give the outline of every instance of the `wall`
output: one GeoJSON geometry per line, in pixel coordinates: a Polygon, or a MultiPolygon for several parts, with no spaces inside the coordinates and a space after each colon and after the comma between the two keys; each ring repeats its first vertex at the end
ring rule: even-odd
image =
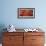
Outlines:
{"type": "Polygon", "coordinates": [[[7,26],[7,25],[11,24],[15,25],[15,27],[19,28],[23,28],[36,27],[40,25],[41,26],[45,27],[46,29],[46,20],[45,22],[46,18],[46,10],[45,3],[46,1],[44,0],[1,0],[1,11],[0,20],[0,24],[3,24],[7,26]],[[17,8],[21,8],[19,7],[31,8],[35,8],[35,19],[18,19],[17,16],[17,8]]]}
{"type": "Polygon", "coordinates": [[[1,26],[0,30],[0,32],[3,26],[3,28],[9,26],[7,25],[12,24],[17,28],[25,28],[34,27],[38,27],[42,28],[46,33],[46,7],[45,3],[46,5],[46,0],[0,0],[0,28],[1,26]],[[20,8],[20,7],[24,8],[22,7],[27,8],[35,8],[35,19],[18,19],[17,16],[17,8],[20,8]],[[40,26],[39,27],[39,25],[40,25],[40,26]]]}

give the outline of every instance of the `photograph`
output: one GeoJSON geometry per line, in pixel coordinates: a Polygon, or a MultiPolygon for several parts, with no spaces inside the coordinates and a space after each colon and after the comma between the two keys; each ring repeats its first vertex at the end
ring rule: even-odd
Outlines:
{"type": "Polygon", "coordinates": [[[35,18],[35,8],[18,8],[18,18],[35,18]]]}

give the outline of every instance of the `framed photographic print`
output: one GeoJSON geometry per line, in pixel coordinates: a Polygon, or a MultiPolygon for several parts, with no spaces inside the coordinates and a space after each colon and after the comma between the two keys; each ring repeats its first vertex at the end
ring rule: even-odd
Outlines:
{"type": "Polygon", "coordinates": [[[23,18],[21,19],[25,18],[23,19],[28,18],[28,19],[31,18],[29,19],[35,18],[35,8],[18,8],[18,18],[23,18]]]}

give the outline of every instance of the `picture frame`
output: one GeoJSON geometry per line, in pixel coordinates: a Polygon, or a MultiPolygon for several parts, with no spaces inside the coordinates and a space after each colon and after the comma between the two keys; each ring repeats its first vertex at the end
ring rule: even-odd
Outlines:
{"type": "Polygon", "coordinates": [[[16,17],[23,19],[34,19],[35,17],[35,8],[18,8],[18,16],[16,17]]]}

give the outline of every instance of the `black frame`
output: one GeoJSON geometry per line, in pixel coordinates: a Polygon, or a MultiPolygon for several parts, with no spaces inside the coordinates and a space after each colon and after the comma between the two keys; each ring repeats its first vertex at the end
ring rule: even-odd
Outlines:
{"type": "Polygon", "coordinates": [[[21,19],[31,19],[35,18],[35,8],[18,8],[18,13],[17,11],[18,16],[17,17],[21,19]],[[24,10],[22,9],[27,10],[32,10],[33,11],[33,15],[31,16],[20,16],[20,10],[24,10]]]}

